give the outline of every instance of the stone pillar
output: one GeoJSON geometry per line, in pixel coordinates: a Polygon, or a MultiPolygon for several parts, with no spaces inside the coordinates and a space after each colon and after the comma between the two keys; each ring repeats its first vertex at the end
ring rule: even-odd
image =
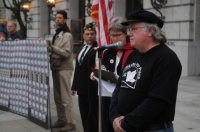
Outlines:
{"type": "Polygon", "coordinates": [[[32,22],[31,20],[30,23],[32,27],[32,29],[27,29],[27,39],[36,39],[40,37],[44,38],[44,34],[48,34],[48,8],[46,2],[47,1],[39,0],[35,0],[30,3],[30,11],[28,13],[28,18],[32,18],[32,22]]]}
{"type": "Polygon", "coordinates": [[[79,0],[69,0],[69,10],[68,12],[69,16],[69,21],[68,19],[69,23],[69,27],[70,25],[71,18],[72,19],[78,19],[79,17],[79,13],[78,15],[79,11],[79,0]]]}
{"type": "Polygon", "coordinates": [[[196,14],[194,17],[194,41],[196,48],[196,53],[195,51],[196,55],[195,59],[196,63],[195,65],[196,67],[195,66],[196,71],[196,75],[200,76],[200,2],[199,0],[195,0],[194,13],[195,14],[196,14]]]}
{"type": "Polygon", "coordinates": [[[113,3],[113,7],[114,17],[125,17],[126,9],[126,0],[115,0],[113,3]]]}
{"type": "Polygon", "coordinates": [[[48,34],[48,27],[49,29],[48,25],[49,21],[48,20],[48,14],[49,16],[48,11],[48,7],[46,1],[47,0],[42,0],[38,1],[40,4],[40,10],[39,8],[40,13],[39,18],[40,18],[39,27],[40,27],[38,33],[39,31],[39,35],[42,37],[44,37],[45,34],[48,34]]]}

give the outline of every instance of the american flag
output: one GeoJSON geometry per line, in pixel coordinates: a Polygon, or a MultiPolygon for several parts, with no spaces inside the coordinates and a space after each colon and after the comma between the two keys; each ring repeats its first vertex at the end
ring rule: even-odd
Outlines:
{"type": "MultiPolygon", "coordinates": [[[[110,37],[108,31],[108,26],[110,22],[113,17],[113,11],[112,0],[93,0],[91,15],[91,16],[93,19],[98,25],[98,46],[101,46],[106,45],[111,43],[110,37]]],[[[97,64],[96,66],[98,66],[97,64]]]]}

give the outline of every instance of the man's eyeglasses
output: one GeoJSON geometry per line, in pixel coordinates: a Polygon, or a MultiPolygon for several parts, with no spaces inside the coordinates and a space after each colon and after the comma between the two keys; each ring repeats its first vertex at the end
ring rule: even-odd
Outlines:
{"type": "Polygon", "coordinates": [[[127,33],[131,33],[130,32],[132,33],[134,32],[139,28],[145,28],[143,27],[135,27],[131,28],[127,28],[127,33]]]}
{"type": "Polygon", "coordinates": [[[110,34],[110,37],[114,38],[115,36],[117,38],[121,36],[123,33],[121,34],[110,34]]]}

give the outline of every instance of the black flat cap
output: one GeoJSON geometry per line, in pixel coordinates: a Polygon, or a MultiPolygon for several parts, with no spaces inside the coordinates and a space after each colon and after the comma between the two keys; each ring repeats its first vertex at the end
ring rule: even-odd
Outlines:
{"type": "Polygon", "coordinates": [[[140,11],[134,11],[129,14],[126,22],[120,23],[123,25],[124,25],[128,26],[130,22],[144,22],[153,24],[157,24],[158,27],[161,28],[163,27],[163,21],[157,16],[153,13],[148,11],[142,10],[140,11]]]}

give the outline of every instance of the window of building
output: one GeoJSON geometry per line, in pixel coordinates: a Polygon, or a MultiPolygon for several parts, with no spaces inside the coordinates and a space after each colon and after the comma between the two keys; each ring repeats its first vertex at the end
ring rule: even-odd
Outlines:
{"type": "Polygon", "coordinates": [[[143,10],[143,0],[126,0],[126,18],[130,12],[139,10],[143,10]]]}

